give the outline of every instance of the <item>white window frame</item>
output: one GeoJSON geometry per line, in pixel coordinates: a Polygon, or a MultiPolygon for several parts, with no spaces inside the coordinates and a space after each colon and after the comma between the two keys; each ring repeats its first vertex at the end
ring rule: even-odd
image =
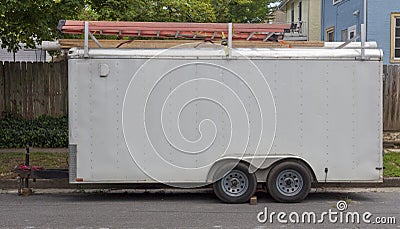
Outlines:
{"type": "MultiPolygon", "coordinates": [[[[400,20],[400,12],[396,12],[398,13],[391,13],[391,35],[390,54],[390,62],[393,63],[400,63],[400,57],[396,57],[395,54],[396,45],[395,47],[396,39],[396,38],[399,39],[400,38],[400,34],[396,34],[396,28],[400,30],[400,26],[396,26],[396,19],[400,20]]],[[[399,49],[400,47],[396,47],[399,49]]]]}
{"type": "Polygon", "coordinates": [[[357,26],[355,25],[348,27],[347,31],[348,31],[347,39],[350,40],[354,37],[358,36],[357,35],[357,26]],[[353,37],[350,36],[353,31],[354,35],[353,37]]]}

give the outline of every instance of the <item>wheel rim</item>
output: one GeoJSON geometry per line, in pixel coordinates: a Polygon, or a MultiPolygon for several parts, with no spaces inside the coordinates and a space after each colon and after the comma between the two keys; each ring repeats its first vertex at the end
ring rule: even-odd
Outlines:
{"type": "Polygon", "coordinates": [[[228,195],[234,197],[240,196],[244,194],[248,189],[248,185],[249,183],[248,178],[245,173],[239,170],[232,170],[232,171],[222,178],[221,181],[222,190],[228,195]]]}
{"type": "Polygon", "coordinates": [[[281,171],[277,177],[276,182],[276,186],[278,190],[282,195],[289,196],[294,196],[298,194],[302,190],[303,186],[303,178],[300,174],[300,173],[295,170],[291,169],[287,169],[282,171],[281,171]]]}

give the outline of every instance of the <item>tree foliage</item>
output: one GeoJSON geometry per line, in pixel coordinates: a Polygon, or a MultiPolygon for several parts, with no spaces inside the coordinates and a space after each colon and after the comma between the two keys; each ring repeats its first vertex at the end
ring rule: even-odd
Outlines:
{"type": "Polygon", "coordinates": [[[210,1],[198,0],[129,0],[121,1],[115,0],[90,0],[90,6],[94,13],[92,18],[99,20],[114,20],[137,21],[155,21],[178,22],[212,22],[216,21],[214,9],[210,1]]]}
{"type": "Polygon", "coordinates": [[[8,51],[18,51],[20,47],[20,43],[25,43],[29,47],[35,47],[35,43],[43,40],[52,39],[58,36],[57,26],[59,19],[68,17],[70,18],[82,9],[84,5],[82,1],[78,0],[64,0],[60,2],[52,0],[2,0],[0,6],[0,33],[1,47],[6,48],[7,46],[8,51]]]}
{"type": "Polygon", "coordinates": [[[57,24],[60,19],[100,20],[121,21],[156,21],[179,22],[231,22],[254,23],[263,22],[268,16],[270,10],[268,5],[277,0],[39,0],[2,0],[0,7],[0,37],[2,49],[6,47],[10,51],[17,51],[20,47],[19,43],[25,43],[29,47],[35,47],[35,43],[39,43],[43,40],[53,40],[61,35],[57,29],[57,24]]]}
{"type": "Polygon", "coordinates": [[[263,22],[268,19],[268,15],[270,11],[269,4],[277,1],[265,0],[212,0],[212,3],[215,10],[215,14],[218,22],[226,22],[249,23],[259,23],[263,22]]]}
{"type": "Polygon", "coordinates": [[[190,22],[235,22],[248,23],[263,22],[267,18],[270,11],[269,4],[278,0],[124,0],[120,1],[116,0],[88,0],[88,4],[92,11],[92,19],[103,20],[117,20],[140,21],[167,21],[190,22]]]}

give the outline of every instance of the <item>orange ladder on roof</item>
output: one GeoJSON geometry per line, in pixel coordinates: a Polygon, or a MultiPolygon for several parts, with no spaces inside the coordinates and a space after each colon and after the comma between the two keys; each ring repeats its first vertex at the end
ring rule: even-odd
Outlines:
{"type": "MultiPolygon", "coordinates": [[[[88,31],[92,34],[109,35],[117,35],[123,37],[143,37],[185,39],[219,40],[225,39],[229,31],[228,23],[191,23],[169,22],[135,22],[119,21],[115,22],[109,21],[89,21],[88,31]]],[[[269,24],[263,23],[259,24],[239,23],[232,23],[232,40],[242,40],[253,41],[251,40],[273,41],[282,40],[285,32],[290,29],[290,24],[269,24]]],[[[59,30],[67,34],[84,34],[85,30],[85,21],[65,20],[60,20],[58,27],[59,30]]]]}

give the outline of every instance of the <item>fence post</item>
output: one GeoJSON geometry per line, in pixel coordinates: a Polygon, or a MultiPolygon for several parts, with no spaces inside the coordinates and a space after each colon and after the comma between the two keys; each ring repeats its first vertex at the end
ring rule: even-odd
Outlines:
{"type": "Polygon", "coordinates": [[[4,77],[5,79],[4,70],[4,63],[0,61],[0,116],[5,110],[5,90],[4,77]]]}
{"type": "Polygon", "coordinates": [[[382,116],[383,126],[383,130],[387,130],[388,128],[388,109],[389,105],[388,101],[389,91],[389,82],[388,71],[388,67],[389,66],[385,65],[383,67],[383,96],[382,94],[383,100],[383,111],[382,116]]]}
{"type": "Polygon", "coordinates": [[[20,67],[20,75],[19,94],[20,98],[19,99],[19,108],[20,112],[23,117],[27,117],[28,104],[27,103],[28,98],[27,97],[27,86],[28,82],[27,81],[26,62],[21,62],[20,67]]]}
{"type": "Polygon", "coordinates": [[[68,62],[66,61],[62,61],[61,64],[61,99],[62,103],[61,108],[62,109],[61,111],[63,115],[68,115],[68,62]]]}
{"type": "Polygon", "coordinates": [[[400,130],[400,124],[399,120],[400,112],[399,113],[400,105],[399,101],[400,99],[400,69],[397,65],[393,67],[394,79],[394,81],[396,86],[395,90],[396,89],[394,96],[394,101],[395,99],[393,106],[394,106],[394,110],[393,127],[391,127],[395,130],[400,130]]]}
{"type": "Polygon", "coordinates": [[[33,76],[33,63],[27,63],[26,69],[26,73],[27,91],[27,114],[25,118],[29,118],[30,119],[34,118],[34,114],[33,101],[34,101],[33,94],[33,87],[34,83],[33,76]]]}

